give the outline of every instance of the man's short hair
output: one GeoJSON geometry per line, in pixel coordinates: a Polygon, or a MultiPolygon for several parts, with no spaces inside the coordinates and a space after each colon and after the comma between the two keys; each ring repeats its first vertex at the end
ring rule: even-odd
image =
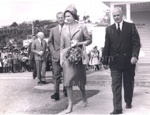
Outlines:
{"type": "Polygon", "coordinates": [[[56,15],[56,17],[60,14],[65,14],[62,12],[58,12],[56,15]]]}
{"type": "Polygon", "coordinates": [[[114,7],[113,11],[116,10],[117,10],[122,13],[123,13],[122,8],[118,6],[117,6],[115,7],[114,7]]]}

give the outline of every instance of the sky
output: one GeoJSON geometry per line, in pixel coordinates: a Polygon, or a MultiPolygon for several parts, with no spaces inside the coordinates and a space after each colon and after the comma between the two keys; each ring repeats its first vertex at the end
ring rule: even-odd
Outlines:
{"type": "Polygon", "coordinates": [[[75,5],[79,15],[82,17],[84,15],[90,15],[92,21],[96,21],[97,20],[104,15],[103,9],[104,10],[109,8],[105,5],[99,0],[0,0],[0,27],[9,25],[13,23],[14,22],[21,23],[25,21],[42,20],[56,19],[56,13],[60,11],[64,11],[70,4],[74,4],[75,5]]]}

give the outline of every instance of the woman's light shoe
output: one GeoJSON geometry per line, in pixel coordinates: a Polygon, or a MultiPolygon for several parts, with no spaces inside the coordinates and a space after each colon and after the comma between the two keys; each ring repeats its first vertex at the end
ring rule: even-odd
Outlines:
{"type": "Polygon", "coordinates": [[[83,103],[83,107],[86,107],[88,103],[88,101],[84,101],[83,103]]]}
{"type": "Polygon", "coordinates": [[[68,114],[72,112],[72,107],[70,107],[66,109],[65,114],[68,114]]]}

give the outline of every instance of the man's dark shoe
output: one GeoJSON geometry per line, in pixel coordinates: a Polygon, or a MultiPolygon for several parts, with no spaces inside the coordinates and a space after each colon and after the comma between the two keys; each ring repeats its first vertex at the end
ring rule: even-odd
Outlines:
{"type": "Polygon", "coordinates": [[[110,115],[117,114],[122,114],[122,110],[114,110],[114,111],[110,113],[110,115]]]}
{"type": "Polygon", "coordinates": [[[67,97],[68,96],[66,91],[63,91],[64,96],[67,97]]]}
{"type": "Polygon", "coordinates": [[[69,96],[67,95],[67,91],[65,87],[63,87],[63,93],[65,97],[69,96]]]}
{"type": "Polygon", "coordinates": [[[40,85],[44,84],[40,81],[36,84],[40,85]]]}
{"type": "Polygon", "coordinates": [[[64,96],[67,97],[68,96],[67,93],[66,89],[64,87],[63,92],[64,96]]]}
{"type": "Polygon", "coordinates": [[[126,108],[128,109],[132,108],[132,105],[130,104],[126,104],[126,108]]]}
{"type": "Polygon", "coordinates": [[[59,94],[57,93],[53,93],[55,94],[51,95],[51,99],[55,99],[56,101],[59,100],[60,100],[59,94]]]}
{"type": "Polygon", "coordinates": [[[33,79],[37,78],[35,77],[37,76],[33,76],[33,79]]]}
{"type": "Polygon", "coordinates": [[[47,82],[46,81],[42,81],[43,84],[47,84],[47,82]]]}

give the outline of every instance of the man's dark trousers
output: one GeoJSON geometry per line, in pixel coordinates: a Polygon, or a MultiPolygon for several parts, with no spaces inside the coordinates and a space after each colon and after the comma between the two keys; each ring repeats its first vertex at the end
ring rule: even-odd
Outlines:
{"type": "Polygon", "coordinates": [[[122,110],[122,92],[121,94],[122,90],[122,79],[123,81],[124,93],[124,97],[126,104],[131,104],[132,102],[133,93],[134,87],[134,82],[135,70],[135,66],[132,67],[132,68],[120,70],[114,68],[110,68],[111,72],[112,81],[112,85],[113,99],[114,110],[122,110]]]}
{"type": "Polygon", "coordinates": [[[30,66],[33,71],[33,78],[36,78],[37,74],[36,68],[36,64],[35,60],[31,60],[30,62],[30,66]]]}
{"type": "Polygon", "coordinates": [[[61,82],[62,72],[62,67],[60,65],[60,61],[52,61],[53,72],[54,86],[54,93],[60,94],[59,93],[59,86],[61,82]]]}

